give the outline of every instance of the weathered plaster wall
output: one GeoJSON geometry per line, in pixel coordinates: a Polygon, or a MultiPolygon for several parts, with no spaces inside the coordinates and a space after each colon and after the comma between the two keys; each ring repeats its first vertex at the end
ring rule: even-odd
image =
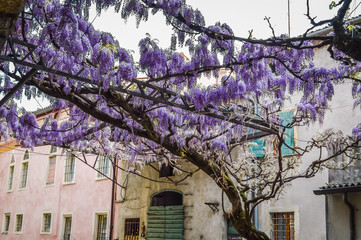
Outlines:
{"type": "MultiPolygon", "coordinates": [[[[140,218],[140,223],[144,222],[147,227],[147,212],[152,196],[162,190],[175,190],[183,194],[183,204],[185,208],[185,214],[184,239],[198,239],[215,240],[226,239],[226,220],[223,215],[223,212],[221,207],[222,199],[221,191],[216,185],[211,178],[199,170],[186,180],[177,185],[166,183],[152,182],[138,176],[130,175],[128,183],[128,189],[121,193],[125,200],[119,199],[118,207],[119,211],[118,233],[119,239],[124,239],[124,226],[125,218],[140,218]],[[219,211],[213,212],[204,202],[215,202],[219,203],[219,211]]],[[[163,181],[167,181],[166,177],[158,178],[158,172],[147,165],[140,173],[146,177],[163,181]]],[[[182,162],[181,167],[190,170],[196,168],[182,162]]],[[[171,179],[176,180],[183,178],[186,174],[182,174],[170,177],[171,179]]],[[[152,164],[157,167],[159,164],[152,164]]]]}
{"type": "MultiPolygon", "coordinates": [[[[294,181],[284,189],[283,193],[276,199],[262,205],[259,210],[260,215],[260,228],[270,234],[271,228],[271,219],[270,212],[279,211],[295,211],[296,239],[304,239],[311,240],[326,239],[326,229],[325,196],[317,196],[313,194],[313,190],[325,185],[328,181],[328,170],[324,171],[309,179],[299,179],[294,181]]],[[[336,86],[334,99],[330,103],[331,111],[328,111],[322,124],[315,123],[308,127],[300,127],[296,128],[296,145],[301,146],[305,146],[305,142],[315,136],[317,132],[332,128],[343,131],[346,134],[351,134],[352,128],[360,122],[361,116],[360,111],[353,111],[353,99],[351,93],[351,83],[345,79],[345,82],[336,86]]],[[[328,67],[336,65],[331,59],[327,51],[321,50],[316,52],[315,59],[316,65],[320,67],[328,67]]],[[[302,163],[299,169],[301,171],[307,168],[312,161],[316,160],[319,156],[319,151],[312,151],[302,157],[302,163]]],[[[291,96],[291,101],[284,107],[292,109],[296,109],[295,105],[301,94],[291,96]]],[[[325,157],[328,153],[324,151],[323,156],[325,157]]],[[[333,239],[348,239],[341,237],[333,239]]]]}
{"type": "MultiPolygon", "coordinates": [[[[329,240],[350,239],[349,211],[349,208],[345,204],[343,198],[343,194],[331,194],[327,196],[328,200],[328,232],[329,240]]],[[[360,213],[361,205],[361,195],[360,191],[355,193],[348,193],[348,201],[354,206],[355,210],[355,226],[356,234],[355,239],[361,239],[361,211],[360,213]]]]}

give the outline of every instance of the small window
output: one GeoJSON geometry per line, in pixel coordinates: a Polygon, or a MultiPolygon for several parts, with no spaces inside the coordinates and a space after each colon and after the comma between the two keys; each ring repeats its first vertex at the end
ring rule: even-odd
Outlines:
{"type": "Polygon", "coordinates": [[[22,232],[23,222],[23,214],[16,214],[15,223],[15,227],[14,232],[16,233],[20,233],[22,232]]]}
{"type": "Polygon", "coordinates": [[[26,150],[23,157],[21,168],[20,183],[19,188],[22,189],[26,187],[27,185],[28,177],[29,159],[29,152],[30,151],[26,150]]]}
{"type": "Polygon", "coordinates": [[[15,168],[14,164],[12,165],[10,165],[9,170],[8,180],[7,191],[12,191],[13,184],[14,172],[14,166],[15,168]]]}
{"type": "Polygon", "coordinates": [[[163,163],[160,168],[159,173],[159,177],[163,177],[174,176],[174,169],[172,165],[171,164],[167,164],[163,163]]]}
{"type": "Polygon", "coordinates": [[[71,230],[72,220],[72,216],[67,215],[69,216],[64,216],[64,227],[62,240],[71,240],[71,230]]]}
{"type": "Polygon", "coordinates": [[[54,155],[53,155],[49,156],[48,170],[47,175],[46,185],[49,185],[54,184],[55,180],[55,176],[56,160],[56,156],[54,155]]]}
{"type": "Polygon", "coordinates": [[[97,159],[97,171],[98,169],[97,175],[97,179],[103,179],[107,177],[105,176],[109,176],[110,172],[110,161],[109,157],[105,156],[98,156],[97,159]]]}
{"type": "Polygon", "coordinates": [[[57,153],[57,147],[55,146],[51,146],[50,150],[50,154],[54,154],[57,153]]]}
{"type": "Polygon", "coordinates": [[[96,217],[96,240],[107,240],[107,214],[97,214],[96,217]]]}
{"type": "Polygon", "coordinates": [[[50,233],[51,231],[51,221],[52,217],[51,213],[43,213],[42,226],[41,233],[50,233]]]}
{"type": "Polygon", "coordinates": [[[10,213],[5,213],[4,216],[3,221],[2,234],[7,234],[9,232],[10,220],[10,213]]]}
{"type": "Polygon", "coordinates": [[[23,161],[25,161],[29,160],[30,156],[29,155],[29,151],[27,150],[26,149],[23,157],[23,161]]]}
{"type": "Polygon", "coordinates": [[[64,183],[73,183],[75,180],[75,157],[74,153],[68,153],[65,161],[64,178],[64,183]]]}
{"type": "Polygon", "coordinates": [[[126,218],[125,221],[125,235],[124,240],[135,240],[139,239],[139,229],[140,219],[138,218],[126,218]]]}
{"type": "Polygon", "coordinates": [[[294,214],[293,212],[279,212],[277,213],[271,213],[272,221],[272,239],[275,240],[294,240],[295,238],[294,214]]]}

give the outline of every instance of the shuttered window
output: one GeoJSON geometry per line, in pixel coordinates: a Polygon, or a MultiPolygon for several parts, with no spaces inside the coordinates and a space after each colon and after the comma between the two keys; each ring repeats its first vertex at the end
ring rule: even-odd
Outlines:
{"type": "Polygon", "coordinates": [[[279,114],[279,118],[282,120],[282,123],[281,123],[283,127],[286,127],[284,131],[284,140],[286,144],[283,144],[281,147],[282,155],[285,156],[294,154],[294,150],[293,149],[291,149],[295,147],[294,134],[294,127],[290,127],[287,125],[293,122],[293,115],[294,117],[293,111],[289,111],[287,112],[282,112],[279,114]]]}
{"type": "Polygon", "coordinates": [[[255,157],[259,158],[260,157],[264,157],[265,153],[265,141],[262,139],[257,139],[250,141],[255,144],[254,145],[252,144],[250,148],[251,152],[253,153],[255,157]]]}

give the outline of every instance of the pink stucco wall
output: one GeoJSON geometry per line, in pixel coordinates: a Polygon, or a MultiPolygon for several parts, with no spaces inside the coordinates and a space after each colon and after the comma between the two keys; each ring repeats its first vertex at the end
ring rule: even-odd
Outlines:
{"type": "MultiPolygon", "coordinates": [[[[107,232],[107,236],[109,236],[112,182],[106,179],[102,180],[97,180],[95,171],[91,168],[80,161],[76,159],[75,176],[75,183],[71,184],[63,184],[64,174],[65,153],[58,149],[56,163],[55,183],[47,187],[46,180],[48,165],[49,146],[35,147],[30,153],[27,188],[19,190],[19,185],[21,170],[21,162],[24,152],[23,148],[17,148],[7,152],[0,152],[0,225],[2,230],[3,225],[4,213],[10,213],[11,215],[9,230],[7,234],[0,233],[0,240],[11,239],[62,239],[63,217],[64,214],[72,214],[72,225],[71,229],[72,239],[84,239],[89,240],[94,238],[94,225],[96,212],[103,212],[108,213],[107,232]],[[51,234],[40,234],[43,212],[52,212],[51,234]],[[12,191],[8,192],[7,189],[10,159],[13,153],[15,157],[15,167],[13,185],[12,191]],[[23,227],[23,232],[19,234],[14,233],[15,216],[18,212],[24,214],[23,227]]],[[[90,156],[86,159],[92,164],[95,160],[95,156],[90,156]]],[[[115,213],[114,219],[118,218],[115,213]]]]}

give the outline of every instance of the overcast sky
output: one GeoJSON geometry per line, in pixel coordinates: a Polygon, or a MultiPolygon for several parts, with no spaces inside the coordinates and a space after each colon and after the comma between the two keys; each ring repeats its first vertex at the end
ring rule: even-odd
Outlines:
{"type": "MultiPolygon", "coordinates": [[[[272,25],[277,35],[288,33],[288,0],[253,0],[249,1],[243,0],[187,0],[187,3],[200,10],[205,17],[207,25],[211,25],[218,21],[229,24],[237,36],[248,37],[248,31],[253,30],[253,36],[257,38],[269,38],[272,34],[267,22],[264,20],[265,16],[270,17],[272,25]]],[[[161,13],[149,16],[149,21],[145,23],[143,22],[137,30],[135,27],[135,21],[134,17],[128,20],[127,25],[120,18],[119,14],[114,14],[111,8],[93,21],[95,28],[108,32],[112,32],[117,38],[122,46],[128,49],[137,50],[138,41],[145,36],[145,33],[150,33],[153,38],[157,38],[163,46],[168,46],[170,42],[171,27],[166,25],[164,17],[161,13]]],[[[291,32],[291,36],[296,36],[302,34],[306,29],[310,27],[309,21],[305,15],[306,11],[306,0],[290,0],[291,32]]],[[[336,14],[336,10],[329,10],[329,5],[332,0],[310,0],[310,12],[312,17],[317,17],[316,20],[320,20],[332,18],[336,14]]],[[[352,8],[356,7],[361,0],[357,0],[352,4],[352,8]]],[[[355,11],[351,16],[355,16],[361,11],[355,11]]]]}
{"type": "MultiPolygon", "coordinates": [[[[187,0],[188,3],[202,12],[205,17],[206,25],[211,25],[218,21],[229,24],[237,36],[248,37],[248,31],[253,30],[253,36],[257,38],[268,38],[272,34],[267,22],[264,19],[265,16],[270,17],[272,25],[274,28],[276,35],[287,34],[288,30],[288,0],[253,0],[249,1],[243,0],[187,0]]],[[[159,13],[154,16],[149,16],[149,21],[141,23],[138,29],[135,28],[135,17],[130,18],[126,24],[120,17],[120,14],[115,14],[112,8],[107,11],[103,11],[102,15],[95,18],[95,10],[92,10],[90,20],[95,19],[93,23],[95,28],[106,32],[110,32],[115,35],[121,46],[135,51],[135,61],[140,57],[137,53],[139,40],[145,37],[145,33],[150,33],[153,38],[157,38],[163,47],[168,47],[170,43],[170,37],[172,33],[171,27],[166,25],[163,14],[159,13]]],[[[306,13],[306,0],[290,0],[291,32],[291,36],[296,36],[302,34],[306,29],[310,27],[309,21],[304,14],[306,13]]],[[[331,18],[336,14],[335,10],[329,10],[329,5],[332,0],[310,0],[310,6],[311,16],[319,20],[331,18]]],[[[49,103],[40,101],[37,103],[25,101],[22,102],[26,109],[32,111],[45,106],[49,103]]],[[[352,4],[352,8],[357,7],[361,0],[357,0],[352,4]]],[[[360,8],[350,16],[353,17],[360,13],[360,8]]]]}

